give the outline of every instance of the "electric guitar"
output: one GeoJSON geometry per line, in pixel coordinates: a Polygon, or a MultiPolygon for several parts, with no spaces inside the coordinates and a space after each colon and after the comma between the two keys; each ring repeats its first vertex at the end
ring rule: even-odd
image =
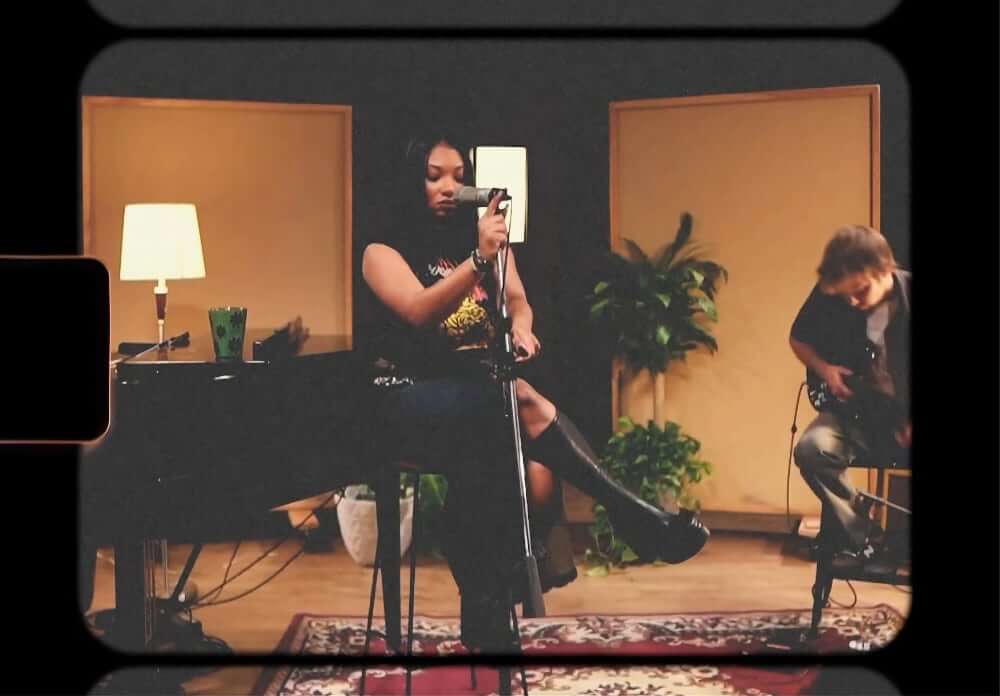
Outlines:
{"type": "Polygon", "coordinates": [[[814,371],[807,369],[807,395],[811,404],[817,411],[834,413],[843,423],[852,424],[862,432],[873,457],[883,462],[891,462],[895,466],[908,466],[908,450],[897,443],[894,434],[908,422],[908,415],[897,400],[874,386],[873,372],[878,356],[878,347],[867,340],[858,358],[850,368],[854,374],[844,376],[843,381],[853,394],[848,399],[842,400],[833,395],[828,385],[814,371]]]}

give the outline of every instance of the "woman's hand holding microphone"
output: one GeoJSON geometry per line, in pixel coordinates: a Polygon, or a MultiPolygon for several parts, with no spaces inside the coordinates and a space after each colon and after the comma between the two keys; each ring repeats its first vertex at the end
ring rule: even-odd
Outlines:
{"type": "MultiPolygon", "coordinates": [[[[490,202],[485,213],[478,222],[478,247],[473,253],[473,262],[477,270],[484,271],[492,264],[507,242],[508,232],[505,221],[505,211],[497,211],[502,195],[498,194],[490,202]]],[[[532,359],[540,352],[541,346],[540,342],[531,330],[529,320],[527,325],[519,325],[515,320],[510,331],[515,354],[515,362],[521,362],[532,359]]]]}
{"type": "Polygon", "coordinates": [[[477,262],[475,255],[488,266],[494,262],[499,252],[507,242],[507,231],[504,212],[498,212],[498,206],[502,196],[498,194],[490,201],[486,211],[478,222],[478,245],[474,253],[473,260],[476,270],[483,272],[488,269],[477,262]]]}

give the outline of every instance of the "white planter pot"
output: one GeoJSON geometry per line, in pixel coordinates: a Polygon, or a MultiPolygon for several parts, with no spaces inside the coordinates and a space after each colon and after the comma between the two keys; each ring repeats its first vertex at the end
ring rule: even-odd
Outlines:
{"type": "MultiPolygon", "coordinates": [[[[345,497],[337,503],[337,515],[342,539],[351,558],[360,565],[370,567],[374,565],[377,542],[377,524],[376,505],[374,501],[353,499],[345,497]]],[[[412,537],[413,496],[400,499],[400,545],[401,557],[405,554],[410,545],[412,537]]]]}

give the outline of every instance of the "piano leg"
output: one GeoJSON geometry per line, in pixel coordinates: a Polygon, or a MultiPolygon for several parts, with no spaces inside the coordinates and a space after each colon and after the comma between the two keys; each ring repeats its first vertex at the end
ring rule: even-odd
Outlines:
{"type": "Polygon", "coordinates": [[[382,579],[386,640],[389,647],[397,652],[401,652],[401,601],[399,572],[400,568],[399,507],[399,475],[393,466],[383,466],[373,487],[376,495],[377,517],[381,575],[382,579]]]}
{"type": "Polygon", "coordinates": [[[80,571],[79,582],[79,607],[82,614],[87,615],[90,610],[93,599],[95,584],[95,577],[97,566],[98,545],[91,540],[82,536],[79,554],[79,567],[80,571]]]}
{"type": "Polygon", "coordinates": [[[118,649],[128,652],[142,652],[145,648],[150,629],[147,614],[147,569],[145,561],[145,542],[137,540],[115,542],[115,559],[114,581],[115,587],[115,603],[114,622],[108,640],[118,649]]]}

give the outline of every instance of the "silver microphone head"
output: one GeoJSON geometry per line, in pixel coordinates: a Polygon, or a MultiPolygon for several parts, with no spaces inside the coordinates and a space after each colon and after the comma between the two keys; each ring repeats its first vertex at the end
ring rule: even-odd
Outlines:
{"type": "Polygon", "coordinates": [[[510,198],[506,189],[496,188],[480,188],[468,186],[464,186],[459,188],[455,196],[456,203],[470,203],[479,206],[487,206],[492,198],[501,193],[501,200],[509,200],[510,198]]]}

